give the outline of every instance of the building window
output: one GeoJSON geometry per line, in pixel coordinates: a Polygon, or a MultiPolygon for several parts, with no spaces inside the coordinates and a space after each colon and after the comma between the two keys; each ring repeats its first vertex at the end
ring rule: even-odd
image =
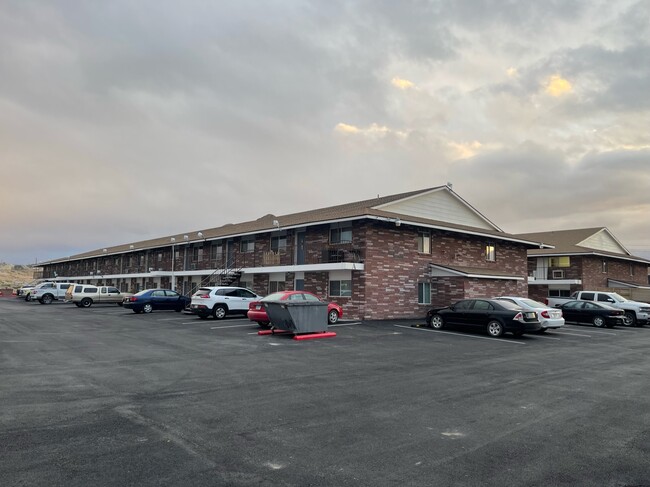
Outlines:
{"type": "Polygon", "coordinates": [[[349,227],[335,228],[330,228],[330,243],[338,244],[339,243],[352,243],[352,228],[350,225],[349,227]]]}
{"type": "Polygon", "coordinates": [[[570,267],[570,257],[568,256],[560,256],[558,257],[550,257],[549,260],[549,267],[570,267]]]}
{"type": "Polygon", "coordinates": [[[567,289],[549,289],[548,292],[548,296],[551,297],[570,297],[571,292],[567,289]]]}
{"type": "Polygon", "coordinates": [[[488,242],[485,247],[485,257],[486,261],[495,262],[496,260],[496,244],[493,242],[488,242]]]}
{"type": "Polygon", "coordinates": [[[242,239],[240,243],[240,251],[243,253],[249,253],[254,251],[254,239],[252,238],[242,238],[242,239]]]}
{"type": "Polygon", "coordinates": [[[241,287],[253,290],[253,276],[249,276],[245,278],[243,277],[242,277],[239,282],[240,287],[241,287]]]}
{"type": "Polygon", "coordinates": [[[430,254],[431,250],[431,239],[430,232],[426,231],[418,231],[418,252],[430,254]]]}
{"type": "Polygon", "coordinates": [[[217,243],[212,244],[210,252],[211,252],[211,260],[214,260],[221,259],[223,254],[223,242],[219,242],[217,243]]]}
{"type": "Polygon", "coordinates": [[[163,256],[162,252],[159,252],[157,255],[157,262],[162,262],[163,256]]]}
{"type": "Polygon", "coordinates": [[[634,276],[635,275],[634,270],[634,264],[631,264],[630,262],[629,266],[630,276],[634,276]]]}
{"type": "Polygon", "coordinates": [[[286,289],[285,285],[286,277],[285,273],[270,273],[269,276],[269,293],[284,291],[286,289]]]}
{"type": "Polygon", "coordinates": [[[351,280],[334,280],[329,282],[329,295],[336,297],[352,297],[352,284],[351,280]]]}
{"type": "Polygon", "coordinates": [[[278,236],[272,236],[271,239],[271,250],[275,252],[277,252],[281,249],[285,249],[287,245],[287,239],[286,235],[280,235],[278,236]]]}
{"type": "Polygon", "coordinates": [[[431,287],[430,283],[426,282],[418,282],[418,304],[431,304],[431,287]]]}
{"type": "Polygon", "coordinates": [[[602,259],[602,273],[607,273],[608,271],[608,264],[607,260],[602,259]]]}
{"type": "Polygon", "coordinates": [[[203,248],[201,247],[194,247],[192,250],[192,260],[196,262],[197,261],[202,261],[203,259],[203,248]]]}

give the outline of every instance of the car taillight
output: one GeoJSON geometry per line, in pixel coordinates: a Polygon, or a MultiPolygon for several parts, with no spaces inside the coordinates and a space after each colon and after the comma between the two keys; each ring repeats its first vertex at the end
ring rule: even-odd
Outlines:
{"type": "Polygon", "coordinates": [[[135,302],[137,301],[137,297],[133,296],[129,298],[130,302],[135,302]]]}
{"type": "Polygon", "coordinates": [[[195,296],[199,298],[203,298],[205,299],[209,298],[209,294],[203,294],[195,296]]]}
{"type": "Polygon", "coordinates": [[[550,316],[547,310],[545,310],[541,312],[541,316],[544,318],[549,319],[550,317],[550,316]]]}
{"type": "Polygon", "coordinates": [[[518,312],[513,319],[514,320],[521,320],[523,318],[523,314],[520,312],[518,312]]]}

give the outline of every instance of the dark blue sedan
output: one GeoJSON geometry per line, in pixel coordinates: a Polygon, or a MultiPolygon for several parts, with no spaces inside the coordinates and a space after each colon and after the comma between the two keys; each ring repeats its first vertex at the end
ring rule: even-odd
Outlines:
{"type": "Polygon", "coordinates": [[[131,309],[136,313],[150,313],[154,310],[172,310],[179,312],[188,306],[190,302],[190,298],[182,295],[172,290],[164,289],[148,289],[139,292],[132,296],[124,299],[123,303],[123,307],[127,309],[131,309]]]}

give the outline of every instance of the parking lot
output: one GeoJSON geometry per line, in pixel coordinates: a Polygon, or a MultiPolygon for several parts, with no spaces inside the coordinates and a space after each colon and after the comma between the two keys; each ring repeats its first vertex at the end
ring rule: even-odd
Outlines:
{"type": "Polygon", "coordinates": [[[138,315],[114,305],[84,309],[58,302],[48,306],[5,298],[0,300],[0,485],[5,486],[357,486],[650,486],[650,327],[602,329],[572,325],[544,334],[490,339],[486,334],[413,327],[425,321],[341,322],[330,329],[338,334],[335,338],[299,341],[281,335],[257,336],[258,326],[246,319],[204,320],[183,313],[165,312],[138,315]]]}

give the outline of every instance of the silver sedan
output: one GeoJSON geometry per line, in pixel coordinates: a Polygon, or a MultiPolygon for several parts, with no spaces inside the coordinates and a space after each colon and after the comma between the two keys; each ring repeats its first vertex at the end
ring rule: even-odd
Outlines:
{"type": "Polygon", "coordinates": [[[555,329],[564,326],[565,322],[561,309],[552,308],[540,302],[527,298],[511,296],[503,296],[494,298],[498,300],[507,301],[518,305],[527,310],[532,310],[537,312],[539,320],[542,326],[540,332],[544,332],[548,329],[555,329]]]}

